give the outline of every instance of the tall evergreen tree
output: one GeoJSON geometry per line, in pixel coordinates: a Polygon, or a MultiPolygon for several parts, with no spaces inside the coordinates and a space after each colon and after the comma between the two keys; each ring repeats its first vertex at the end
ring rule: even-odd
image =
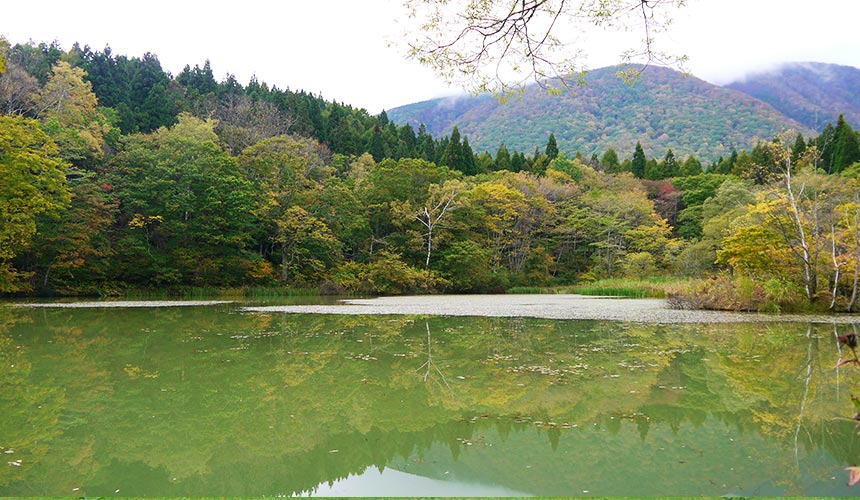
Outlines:
{"type": "Polygon", "coordinates": [[[679,167],[675,157],[674,153],[671,148],[668,149],[663,161],[662,170],[664,177],[674,177],[678,175],[679,167]]]}
{"type": "Polygon", "coordinates": [[[646,161],[646,165],[643,178],[649,180],[659,180],[664,178],[665,176],[663,168],[663,163],[657,161],[653,158],[646,161]]]}
{"type": "Polygon", "coordinates": [[[828,172],[832,172],[832,168],[834,163],[836,146],[836,130],[832,123],[828,123],[820,135],[815,139],[816,145],[820,153],[820,157],[821,165],[818,166],[828,172]]]}
{"type": "Polygon", "coordinates": [[[158,59],[154,54],[146,53],[142,59],[133,58],[130,62],[132,76],[129,83],[131,89],[129,106],[134,113],[134,117],[140,132],[150,132],[160,127],[172,125],[176,120],[179,111],[171,108],[171,99],[166,94],[171,81],[163,70],[158,59]]]}
{"type": "MultiPolygon", "coordinates": [[[[515,151],[513,155],[511,155],[510,166],[510,170],[514,172],[519,172],[526,169],[528,163],[524,154],[519,151],[515,151]]],[[[537,162],[533,161],[532,166],[537,162]]]]}
{"type": "Polygon", "coordinates": [[[792,163],[796,162],[801,156],[805,151],[807,146],[802,135],[803,134],[798,133],[791,151],[791,157],[792,163]]]}
{"type": "Polygon", "coordinates": [[[399,155],[400,157],[409,158],[416,158],[420,156],[417,150],[416,137],[414,130],[411,125],[408,123],[399,129],[398,145],[399,155]]]}
{"type": "Polygon", "coordinates": [[[553,133],[550,133],[549,139],[545,149],[545,154],[550,161],[556,158],[559,154],[559,150],[557,144],[556,139],[553,133]]]}
{"type": "Polygon", "coordinates": [[[206,60],[202,69],[196,64],[193,69],[188,65],[185,66],[180,74],[176,76],[176,81],[185,87],[187,91],[193,96],[197,95],[202,96],[215,92],[218,86],[211,68],[210,61],[206,60]]]}
{"type": "Polygon", "coordinates": [[[691,176],[698,175],[703,173],[701,163],[693,155],[689,155],[682,165],[679,172],[679,176],[691,176]]]}
{"type": "Polygon", "coordinates": [[[425,123],[420,123],[416,139],[416,157],[428,161],[435,161],[435,148],[436,146],[431,134],[427,132],[425,123]]]}
{"type": "Polygon", "coordinates": [[[495,159],[495,166],[496,170],[511,170],[511,156],[505,144],[503,142],[499,147],[496,154],[495,159]]]}
{"type": "Polygon", "coordinates": [[[466,175],[473,175],[477,174],[477,166],[474,153],[468,141],[468,137],[464,136],[462,146],[462,165],[461,172],[466,175]]]}
{"type": "Polygon", "coordinates": [[[451,132],[447,146],[443,155],[442,165],[446,166],[453,169],[462,170],[463,165],[463,150],[461,142],[461,137],[458,128],[455,126],[451,132]]]}
{"type": "Polygon", "coordinates": [[[379,123],[381,127],[384,127],[388,125],[390,121],[388,116],[386,112],[383,110],[378,116],[377,118],[379,123]]]}
{"type": "Polygon", "coordinates": [[[840,172],[852,164],[860,160],[860,144],[858,140],[857,134],[845,120],[843,115],[840,114],[834,133],[834,140],[833,157],[831,169],[832,172],[840,172]]]}
{"type": "Polygon", "coordinates": [[[381,129],[377,122],[373,129],[368,146],[368,151],[376,162],[379,162],[386,157],[384,139],[383,141],[381,129]]]}
{"type": "Polygon", "coordinates": [[[716,173],[721,174],[728,174],[732,171],[735,164],[738,158],[738,154],[737,149],[733,147],[730,157],[727,159],[721,159],[717,166],[716,173]]]}
{"type": "Polygon", "coordinates": [[[645,171],[647,161],[640,141],[637,142],[631,163],[631,170],[634,176],[638,178],[643,178],[645,171]]]}
{"type": "Polygon", "coordinates": [[[57,41],[47,44],[42,42],[35,46],[32,41],[25,44],[17,44],[9,48],[5,56],[9,63],[12,63],[20,67],[32,76],[38,79],[41,84],[46,83],[49,77],[51,68],[62,58],[63,52],[57,41]]]}

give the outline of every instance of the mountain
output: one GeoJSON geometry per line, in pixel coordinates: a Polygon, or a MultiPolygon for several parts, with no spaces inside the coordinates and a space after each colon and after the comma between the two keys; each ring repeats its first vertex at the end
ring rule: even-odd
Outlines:
{"type": "Polygon", "coordinates": [[[456,125],[475,151],[487,150],[494,155],[500,144],[529,154],[538,146],[542,151],[551,132],[555,135],[560,150],[572,154],[578,151],[586,155],[601,154],[610,146],[624,158],[632,155],[636,142],[640,141],[649,157],[662,157],[670,147],[678,158],[692,153],[704,161],[730,155],[732,147],[749,150],[759,139],[770,140],[775,133],[790,128],[798,129],[808,136],[814,132],[760,100],[736,90],[720,87],[667,68],[649,67],[635,83],[629,84],[616,76],[617,67],[608,67],[589,72],[585,85],[559,95],[552,95],[538,85],[527,86],[522,95],[503,103],[490,96],[442,98],[395,108],[387,112],[389,118],[396,123],[417,126],[423,122],[432,135],[448,134],[456,125]]]}
{"type": "Polygon", "coordinates": [[[770,71],[757,72],[726,86],[753,96],[769,104],[779,111],[816,131],[821,131],[827,123],[836,123],[839,114],[843,114],[847,122],[855,128],[860,127],[860,93],[856,84],[860,79],[860,69],[848,66],[809,62],[802,63],[788,63],[770,71]]]}

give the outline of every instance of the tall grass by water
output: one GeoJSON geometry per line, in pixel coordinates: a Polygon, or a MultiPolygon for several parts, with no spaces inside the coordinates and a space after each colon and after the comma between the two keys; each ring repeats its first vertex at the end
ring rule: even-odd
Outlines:
{"type": "Polygon", "coordinates": [[[507,290],[507,294],[577,294],[595,296],[610,296],[632,298],[665,298],[688,284],[690,280],[685,278],[660,278],[645,279],[615,278],[579,283],[574,285],[551,287],[513,287],[507,290]]]}

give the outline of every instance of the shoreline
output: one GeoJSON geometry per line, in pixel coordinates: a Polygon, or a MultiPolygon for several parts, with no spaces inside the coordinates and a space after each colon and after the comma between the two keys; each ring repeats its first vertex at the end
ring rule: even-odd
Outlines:
{"type": "Polygon", "coordinates": [[[860,322],[860,317],[846,314],[831,315],[773,314],[701,310],[687,310],[669,309],[665,299],[642,299],[566,294],[552,295],[438,295],[382,297],[370,299],[343,299],[339,305],[294,305],[242,307],[243,311],[261,313],[371,315],[427,315],[450,316],[521,317],[564,320],[598,320],[664,324],[788,322],[848,324],[860,322]]]}
{"type": "Polygon", "coordinates": [[[200,307],[233,304],[242,312],[258,313],[353,315],[407,315],[514,318],[518,317],[559,320],[592,320],[658,324],[733,323],[798,323],[843,324],[860,323],[860,316],[847,314],[787,314],[704,310],[682,310],[668,308],[666,299],[579,295],[575,294],[503,294],[499,295],[437,295],[391,296],[372,298],[342,298],[335,304],[240,306],[243,301],[229,300],[119,300],[113,301],[23,302],[2,304],[8,307],[75,309],[188,307],[200,307]]]}
{"type": "Polygon", "coordinates": [[[229,304],[236,301],[224,300],[118,300],[114,301],[91,301],[69,302],[36,302],[30,303],[24,302],[3,304],[11,307],[32,308],[133,308],[172,307],[183,307],[206,306],[229,304]]]}

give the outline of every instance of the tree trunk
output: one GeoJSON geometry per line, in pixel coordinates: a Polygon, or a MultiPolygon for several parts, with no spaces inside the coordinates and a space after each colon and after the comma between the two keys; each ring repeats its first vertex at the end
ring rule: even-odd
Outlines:
{"type": "MultiPolygon", "coordinates": [[[[848,312],[853,312],[855,306],[858,298],[858,285],[860,285],[860,214],[855,206],[853,217],[849,219],[849,214],[846,210],[846,222],[851,225],[850,229],[854,240],[854,276],[852,288],[852,292],[848,307],[848,312]]],[[[860,194],[855,194],[855,203],[860,203],[860,194]]]]}
{"type": "Polygon", "coordinates": [[[831,238],[832,260],[834,268],[834,273],[832,293],[831,303],[829,309],[834,309],[837,299],[838,286],[840,274],[841,264],[837,259],[835,225],[831,223],[831,238]]]}

